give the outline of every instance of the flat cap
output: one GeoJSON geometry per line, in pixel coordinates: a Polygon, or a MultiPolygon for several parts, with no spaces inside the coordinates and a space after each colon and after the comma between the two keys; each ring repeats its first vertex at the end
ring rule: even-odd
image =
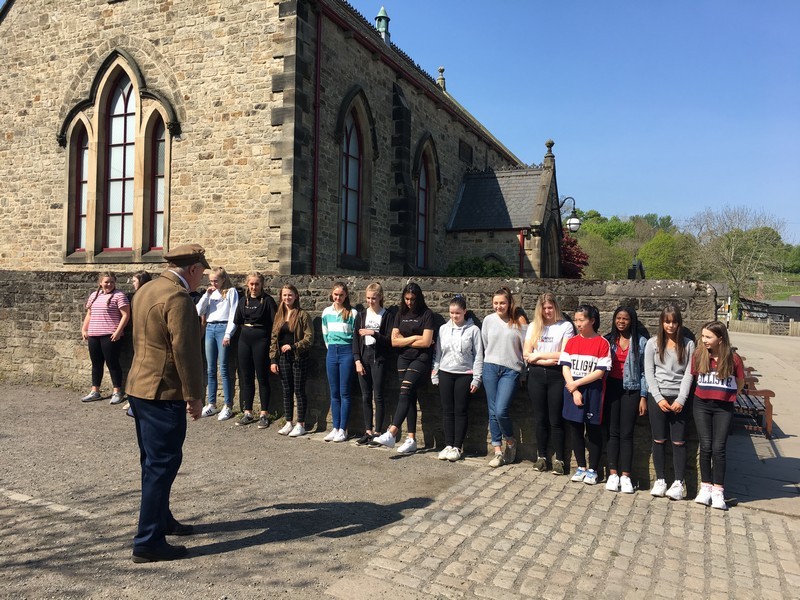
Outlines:
{"type": "Polygon", "coordinates": [[[209,270],[210,266],[207,261],[204,248],[198,244],[185,244],[172,249],[164,255],[166,261],[177,266],[188,266],[196,263],[200,263],[209,270]]]}

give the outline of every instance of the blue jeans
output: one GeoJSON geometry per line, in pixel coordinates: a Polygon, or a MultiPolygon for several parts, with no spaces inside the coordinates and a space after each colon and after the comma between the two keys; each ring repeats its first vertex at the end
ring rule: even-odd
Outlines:
{"type": "Polygon", "coordinates": [[[487,398],[490,434],[493,446],[500,446],[503,438],[513,438],[513,428],[509,413],[509,406],[517,385],[519,372],[497,364],[485,363],[483,371],[483,384],[487,398]]]}
{"type": "Polygon", "coordinates": [[[233,407],[233,384],[229,371],[229,355],[230,345],[222,346],[227,323],[221,323],[210,323],[206,325],[205,340],[205,348],[207,363],[207,400],[209,404],[215,405],[218,386],[217,371],[218,362],[222,380],[224,402],[228,407],[233,407]]]}
{"type": "Polygon", "coordinates": [[[351,397],[350,392],[352,379],[354,371],[354,362],[351,344],[331,344],[327,349],[326,365],[327,375],[330,388],[331,402],[331,411],[334,429],[347,429],[350,410],[351,397]]]}

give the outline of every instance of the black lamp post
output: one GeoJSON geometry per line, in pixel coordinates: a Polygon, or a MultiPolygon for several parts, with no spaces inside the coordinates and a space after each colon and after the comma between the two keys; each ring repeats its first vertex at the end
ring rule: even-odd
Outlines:
{"type": "Polygon", "coordinates": [[[575,199],[570,196],[563,199],[559,204],[559,209],[562,209],[565,204],[568,200],[572,201],[573,207],[570,215],[565,224],[568,230],[572,233],[576,233],[580,228],[582,223],[580,219],[577,214],[576,209],[575,199]]]}

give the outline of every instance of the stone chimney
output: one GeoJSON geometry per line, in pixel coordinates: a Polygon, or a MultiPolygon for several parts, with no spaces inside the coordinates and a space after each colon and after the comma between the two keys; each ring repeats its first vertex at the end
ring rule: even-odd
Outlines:
{"type": "Polygon", "coordinates": [[[375,26],[384,42],[388,45],[392,44],[389,29],[389,23],[390,19],[384,7],[382,6],[378,14],[375,18],[375,26]]]}

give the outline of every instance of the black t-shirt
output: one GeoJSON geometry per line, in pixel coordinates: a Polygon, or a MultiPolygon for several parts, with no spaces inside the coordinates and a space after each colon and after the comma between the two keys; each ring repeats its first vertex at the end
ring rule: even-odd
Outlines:
{"type": "Polygon", "coordinates": [[[290,328],[288,322],[284,322],[279,330],[278,335],[278,347],[280,348],[285,345],[291,345],[295,343],[294,334],[290,328]]]}
{"type": "MultiPolygon", "coordinates": [[[[434,321],[433,314],[430,309],[426,309],[422,314],[417,314],[413,312],[408,312],[404,314],[398,312],[395,318],[394,327],[399,330],[400,334],[404,337],[415,335],[422,335],[425,329],[434,330],[434,321]]],[[[405,358],[412,359],[431,356],[431,348],[418,349],[420,348],[405,347],[401,350],[400,355],[405,358]]]]}

